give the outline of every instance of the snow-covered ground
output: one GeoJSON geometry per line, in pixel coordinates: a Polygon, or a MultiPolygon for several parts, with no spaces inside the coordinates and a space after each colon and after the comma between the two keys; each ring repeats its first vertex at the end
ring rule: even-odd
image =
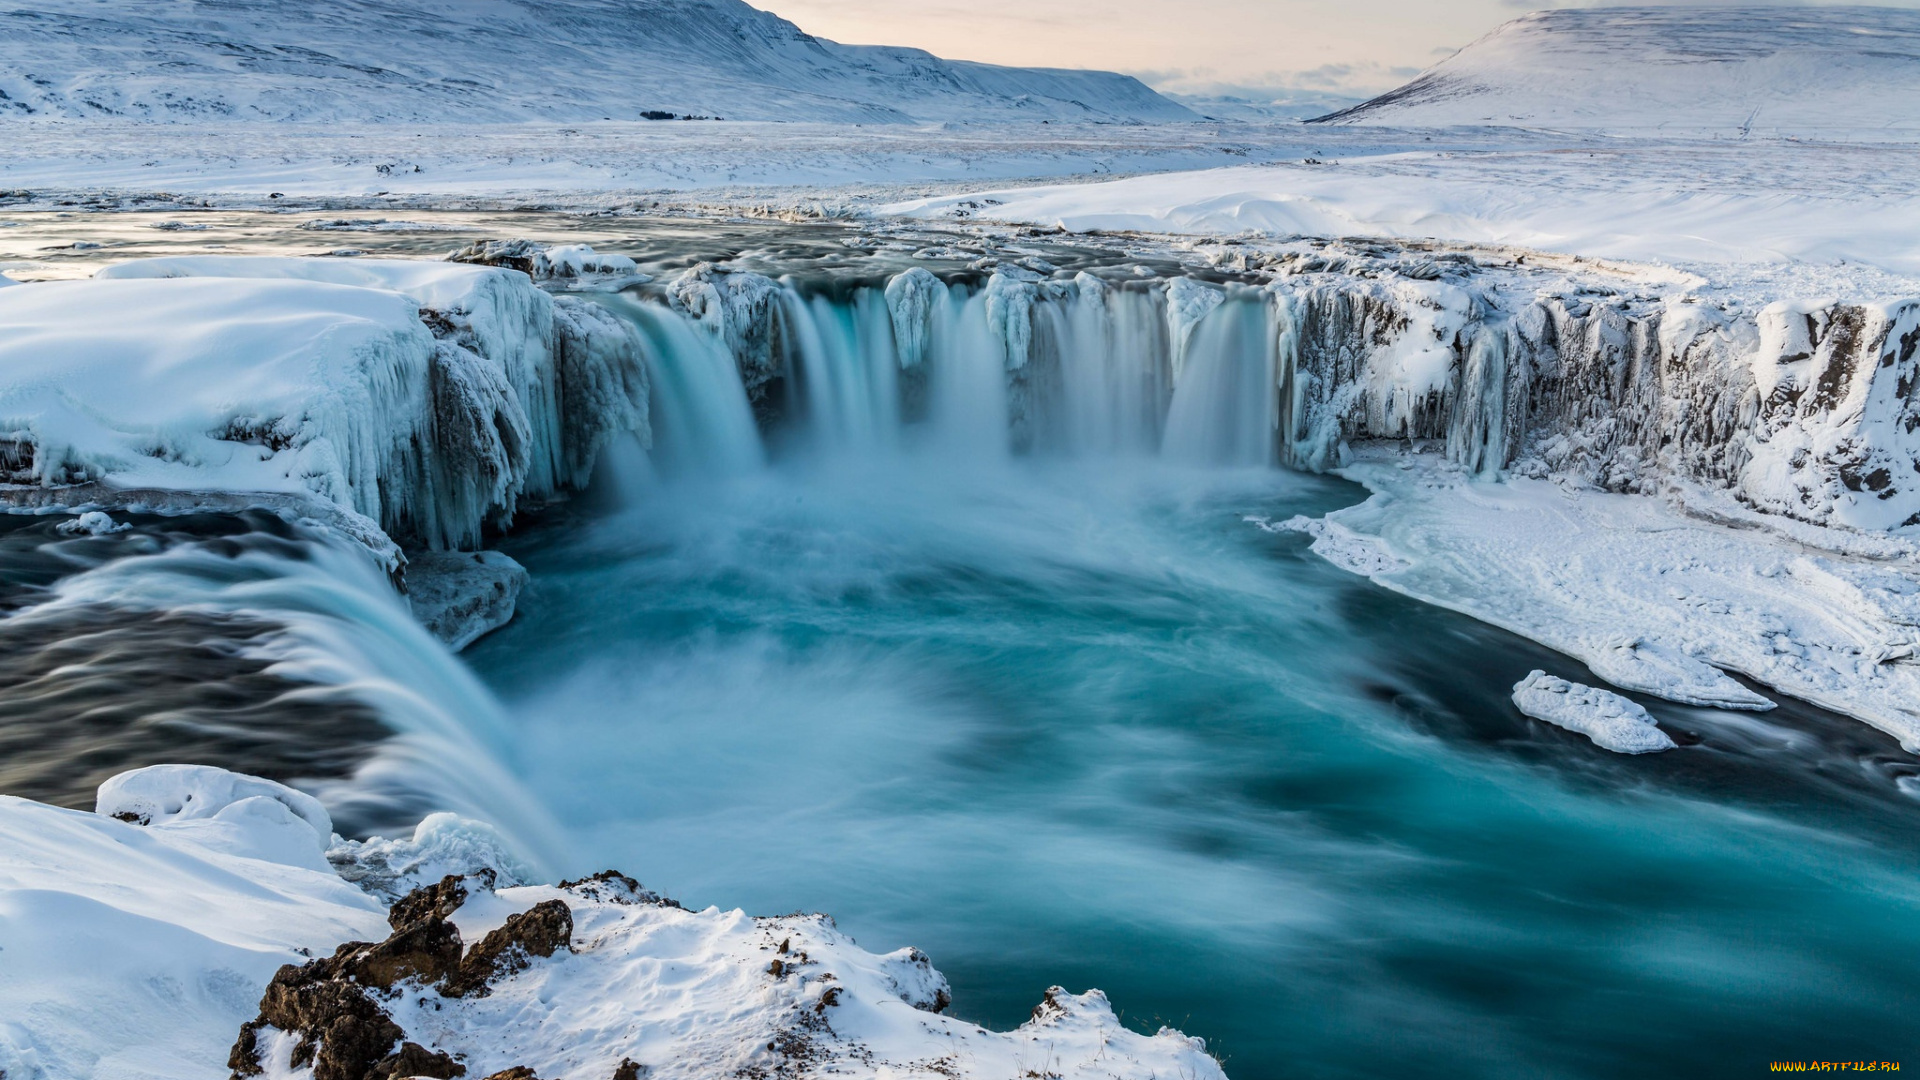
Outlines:
{"type": "Polygon", "coordinates": [[[1831,266],[1859,263],[1909,276],[1920,275],[1920,186],[1910,180],[1920,162],[1920,146],[1769,142],[1748,144],[1626,139],[1594,144],[1575,139],[1543,144],[1522,136],[1505,148],[1414,150],[1346,157],[1338,129],[1325,132],[1315,160],[1146,175],[1105,182],[1010,187],[900,201],[883,210],[928,221],[1001,221],[1070,229],[1228,235],[1367,237],[1494,244],[1613,259],[1766,268],[1789,262],[1831,266]]]}
{"type": "MultiPolygon", "coordinates": [[[[413,1042],[464,1061],[471,1077],[528,1065],[540,1076],[614,1077],[626,1060],[646,1068],[633,1076],[800,1075],[1111,1078],[1224,1078],[1198,1042],[1167,1030],[1148,1036],[1124,1028],[1102,995],[1049,990],[1029,1024],[998,1034],[943,1015],[946,982],[916,949],[877,955],[859,948],[824,916],[750,917],[739,911],[688,911],[615,877],[558,887],[525,885],[486,827],[440,815],[400,840],[341,841],[317,801],[281,785],[202,766],[157,766],[106,782],[91,815],[0,795],[0,1072],[10,1080],[211,1080],[227,1075],[226,1057],[281,965],[302,965],[347,941],[384,942],[390,935],[386,900],[445,875],[490,871],[498,893],[469,878],[450,919],[470,944],[537,904],[556,901],[571,911],[562,948],[503,969],[486,993],[459,997],[407,982],[371,998],[413,1042]]],[[[258,1033],[269,1076],[312,1076],[311,1068],[290,1068],[292,1041],[269,1028],[258,1033]]]]}

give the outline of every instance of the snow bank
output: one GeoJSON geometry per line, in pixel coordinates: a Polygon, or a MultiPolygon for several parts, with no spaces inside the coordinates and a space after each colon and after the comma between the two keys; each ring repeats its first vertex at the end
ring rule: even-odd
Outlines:
{"type": "Polygon", "coordinates": [[[1341,473],[1375,492],[1365,503],[1330,514],[1311,531],[1332,562],[1389,588],[1494,624],[1574,657],[1617,686],[1684,703],[1729,708],[1765,709],[1772,704],[1724,674],[1736,671],[1770,688],[1869,723],[1920,753],[1920,548],[1901,540],[1774,521],[1698,489],[1676,488],[1663,498],[1620,495],[1560,482],[1513,477],[1501,483],[1479,482],[1434,455],[1370,451],[1341,473]],[[1371,562],[1348,557],[1356,546],[1388,556],[1371,562]]]}
{"type": "Polygon", "coordinates": [[[139,825],[0,796],[0,994],[0,1068],[10,1080],[62,1080],[73,1077],[211,1080],[225,1075],[222,1056],[238,1024],[251,1014],[276,969],[347,940],[384,932],[382,905],[338,877],[317,855],[313,826],[274,794],[224,799],[280,786],[231,776],[224,795],[212,770],[153,783],[133,775],[120,778],[122,791],[197,793],[212,813],[139,825]]]}
{"type": "Polygon", "coordinates": [[[1031,1073],[1076,1078],[1223,1077],[1198,1042],[1165,1030],[1152,1037],[1125,1030],[1101,994],[1050,990],[1028,1024],[1002,1035],[945,1016],[947,983],[916,949],[878,955],[860,949],[825,916],[749,917],[737,911],[687,911],[614,873],[556,887],[527,885],[499,835],[481,824],[434,814],[404,840],[338,841],[329,853],[338,875],[315,849],[317,806],[281,785],[203,767],[165,766],[121,775],[102,788],[98,815],[0,797],[0,1065],[8,1080],[60,1080],[71,1077],[213,1080],[227,1075],[228,1050],[244,1030],[275,1076],[311,1076],[290,1064],[296,1038],[248,1021],[274,1001],[267,988],[345,963],[385,974],[337,988],[376,1016],[398,1021],[395,1039],[366,1051],[381,1058],[404,1036],[425,1058],[442,1050],[464,1061],[468,1077],[526,1065],[542,1076],[614,1077],[628,1060],[658,1078],[794,1071],[880,1077],[918,1070],[988,1080],[1031,1073]],[[427,940],[452,946],[451,960],[471,979],[456,986],[424,971],[427,940]],[[403,995],[358,996],[412,975],[403,995]],[[332,953],[345,941],[388,943],[368,948],[332,953]],[[105,816],[109,812],[145,817],[144,825],[105,816]]]}
{"type": "Polygon", "coordinates": [[[1602,748],[1626,755],[1664,751],[1675,747],[1671,738],[1661,731],[1644,708],[1618,694],[1561,679],[1535,669],[1513,689],[1514,704],[1527,716],[1585,735],[1602,748]]]}
{"type": "MultiPolygon", "coordinates": [[[[1460,154],[1420,150],[1380,155],[1356,146],[1352,160],[1314,164],[1292,163],[1160,173],[1098,183],[1059,183],[919,198],[884,205],[879,212],[932,221],[974,219],[1090,231],[1332,238],[1359,237],[1492,244],[1586,256],[1657,262],[1769,265],[1793,260],[1819,263],[1858,262],[1904,274],[1920,274],[1920,259],[1910,238],[1920,234],[1920,197],[1899,186],[1864,186],[1856,180],[1804,181],[1772,189],[1741,179],[1703,188],[1700,175],[1732,175],[1734,162],[1660,146],[1621,150],[1600,146],[1598,157],[1553,148],[1517,148],[1512,154],[1460,154]]],[[[1795,169],[1788,149],[1752,152],[1778,155],[1780,168],[1795,169]]]]}
{"type": "Polygon", "coordinates": [[[403,515],[409,507],[384,501],[379,480],[424,469],[431,370],[439,351],[411,300],[394,293],[306,281],[194,281],[50,282],[6,290],[0,310],[0,467],[7,482],[51,487],[101,481],[111,487],[307,493],[382,522],[403,515]]]}

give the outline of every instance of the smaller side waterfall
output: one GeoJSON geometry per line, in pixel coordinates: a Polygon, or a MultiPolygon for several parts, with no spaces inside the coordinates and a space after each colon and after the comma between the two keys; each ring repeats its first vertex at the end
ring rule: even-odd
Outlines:
{"type": "Polygon", "coordinates": [[[1263,466],[1274,464],[1277,450],[1278,404],[1277,386],[1278,341],[1272,308],[1262,294],[1238,295],[1218,305],[1195,326],[1187,347],[1189,356],[1172,398],[1162,450],[1166,457],[1193,464],[1263,466]]]}

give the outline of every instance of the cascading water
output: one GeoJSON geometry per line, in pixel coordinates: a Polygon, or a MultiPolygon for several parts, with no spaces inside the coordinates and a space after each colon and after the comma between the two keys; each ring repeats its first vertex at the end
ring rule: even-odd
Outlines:
{"type": "MultiPolygon", "coordinates": [[[[1509,327],[1491,319],[1460,338],[1467,360],[1459,387],[1440,382],[1454,343],[1423,329],[1388,357],[1395,386],[1364,400],[1363,358],[1326,345],[1393,329],[1385,314],[1358,301],[1207,283],[956,278],[912,271],[869,286],[787,279],[767,309],[771,377],[754,406],[766,420],[770,462],[715,484],[663,447],[658,480],[614,512],[576,515],[506,541],[536,577],[517,622],[477,646],[472,661],[516,717],[515,765],[583,850],[689,902],[828,909],[870,944],[925,946],[954,980],[963,1016],[1014,1024],[1045,981],[1104,986],[1127,1012],[1209,1036],[1236,1078],[1280,1077],[1308,1059],[1337,1074],[1608,1076],[1648,1055],[1713,1072],[1737,1038],[1763,1058],[1835,1033],[1879,1047],[1920,1001],[1888,944],[1917,945],[1911,806],[1857,766],[1892,745],[1872,732],[1801,707],[1755,717],[1652,704],[1665,723],[1697,740],[1685,753],[1626,763],[1514,715],[1505,695],[1531,666],[1583,674],[1563,657],[1458,617],[1385,594],[1241,520],[1321,513],[1360,497],[1342,482],[1262,466],[1337,464],[1346,414],[1403,437],[1448,421],[1462,431],[1448,452],[1467,469],[1496,470],[1507,457],[1509,327]],[[1808,963],[1844,965],[1846,983],[1796,978],[1808,963]]],[[[727,328],[693,320],[655,298],[621,307],[650,322],[656,387],[711,369],[727,328]]],[[[740,432],[744,382],[708,397],[654,397],[654,429],[740,432]],[[666,415],[691,406],[732,417],[666,415]]]]}

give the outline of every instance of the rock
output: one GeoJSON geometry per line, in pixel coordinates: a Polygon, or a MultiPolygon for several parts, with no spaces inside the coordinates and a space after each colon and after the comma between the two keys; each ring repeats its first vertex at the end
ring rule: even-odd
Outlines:
{"type": "MultiPolygon", "coordinates": [[[[379,943],[347,942],[333,956],[280,968],[261,999],[259,1016],[242,1026],[227,1063],[235,1079],[263,1075],[259,1034],[268,1028],[296,1035],[292,1066],[313,1068],[313,1080],[398,1080],[403,1077],[430,1077],[443,1080],[464,1076],[466,1068],[447,1054],[404,1040],[406,1032],[396,1024],[378,995],[412,979],[450,997],[486,995],[494,979],[525,969],[534,957],[547,957],[570,945],[574,919],[565,902],[550,900],[513,915],[464,955],[460,931],[448,918],[468,899],[466,880],[453,875],[403,896],[388,913],[394,933],[379,943]]],[[[531,1069],[519,1068],[495,1075],[515,1080],[536,1080],[531,1069]]]]}
{"type": "Polygon", "coordinates": [[[570,948],[573,925],[571,911],[563,901],[549,900],[509,917],[504,925],[490,933],[470,950],[461,965],[459,977],[444,987],[449,996],[484,996],[493,980],[526,969],[531,957],[548,957],[558,950],[570,948]]]}
{"type": "Polygon", "coordinates": [[[404,577],[413,614],[430,632],[456,652],[513,619],[518,596],[530,577],[525,568],[507,555],[494,551],[466,552],[422,551],[409,555],[404,577]]]}

